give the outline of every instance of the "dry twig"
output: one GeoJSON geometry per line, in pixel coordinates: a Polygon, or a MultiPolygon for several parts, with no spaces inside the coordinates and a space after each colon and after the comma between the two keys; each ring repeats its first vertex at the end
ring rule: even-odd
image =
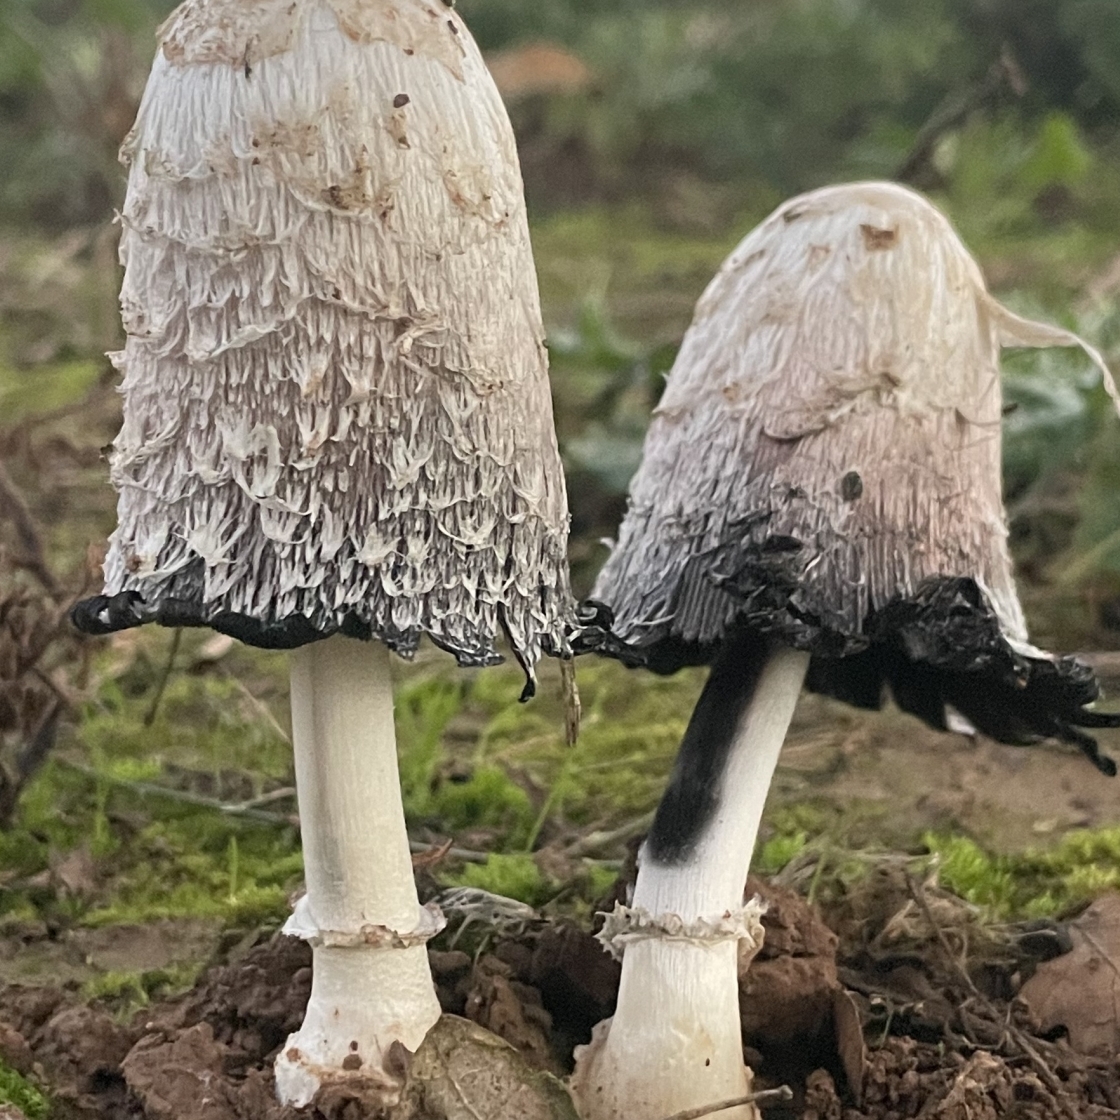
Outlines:
{"type": "Polygon", "coordinates": [[[2,463],[0,461],[0,521],[7,520],[13,527],[22,553],[10,557],[13,564],[30,572],[56,601],[62,597],[62,587],[47,562],[41,535],[26,502],[2,463]]]}
{"type": "Polygon", "coordinates": [[[176,627],[172,639],[168,657],[150,705],[143,719],[143,725],[149,728],[154,722],[174,668],[175,659],[181,643],[182,633],[182,627],[176,627]]]}
{"type": "Polygon", "coordinates": [[[784,1085],[776,1089],[761,1091],[699,1107],[678,1112],[664,1120],[702,1120],[719,1112],[749,1104],[760,1105],[764,1107],[770,1104],[787,1102],[793,1099],[792,1089],[784,1085]]]}

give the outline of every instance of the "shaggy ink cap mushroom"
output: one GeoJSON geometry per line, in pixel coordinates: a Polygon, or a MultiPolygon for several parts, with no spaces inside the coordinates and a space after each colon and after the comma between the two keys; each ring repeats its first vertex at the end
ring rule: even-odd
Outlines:
{"type": "Polygon", "coordinates": [[[812,653],[807,687],[861,707],[879,708],[887,685],[898,706],[942,730],[955,710],[978,730],[1002,742],[1020,744],[1051,738],[1077,745],[1105,775],[1117,769],[1082,728],[1120,727],[1120,717],[1086,710],[1100,692],[1091,668],[1072,657],[1057,657],[1031,646],[1015,588],[1002,503],[1000,352],[1002,346],[1083,346],[1116,394],[1100,354],[1064,330],[1020,319],[987,293],[980,271],[944,216],[918,194],[891,183],[864,183],[818,190],[785,203],[740,243],[703,294],[654,417],[618,540],[591,595],[610,609],[601,651],[662,673],[712,661],[723,643],[742,630],[812,653]]]}
{"type": "Polygon", "coordinates": [[[409,658],[424,633],[468,667],[499,662],[495,639],[503,634],[529,677],[541,653],[568,655],[567,505],[553,425],[542,322],[513,135],[481,56],[456,11],[422,0],[190,0],[168,19],[140,114],[121,151],[131,170],[122,223],[124,350],[112,357],[123,375],[124,423],[111,454],[112,479],[120,494],[117,526],[106,557],[104,593],[75,607],[73,621],[86,632],[104,633],[144,623],[206,625],[258,647],[292,648],[335,633],[380,641],[409,658]]]}
{"type": "MultiPolygon", "coordinates": [[[[993,737],[1016,743],[1052,737],[1076,744],[1107,774],[1116,770],[1082,728],[1120,725],[1120,717],[1088,711],[1098,687],[1088,666],[1031,647],[1013,581],[1001,495],[1001,345],[1082,345],[1100,367],[1114,401],[1117,393],[1100,356],[1070,333],[1018,318],[988,295],[978,268],[945,218],[919,195],[890,183],[864,183],[819,190],[786,203],[747,237],[724,264],[699,302],[649,429],[619,538],[594,588],[579,644],[661,672],[706,662],[712,665],[643,849],[631,905],[615,907],[599,937],[623,963],[616,1011],[577,1052],[572,1086],[584,1120],[649,1120],[745,1097],[752,1079],[743,1062],[737,978],[761,939],[758,901],[743,903],[744,886],[773,772],[802,684],[873,709],[888,685],[900,706],[940,728],[956,713],[993,737]]],[[[750,1103],[722,1110],[729,1120],[758,1120],[750,1103]]]]}
{"type": "Polygon", "coordinates": [[[566,566],[567,507],[552,415],[538,294],[514,137],[500,97],[459,14],[432,0],[188,0],[167,19],[137,120],[121,151],[130,171],[122,223],[124,349],[113,357],[122,374],[123,424],[110,457],[119,515],[106,560],[104,592],[72,611],[79,628],[101,634],[144,623],[211,627],[257,646],[291,649],[292,736],[307,890],[285,928],[314,947],[312,992],[303,1024],[280,1049],[275,1078],[282,1101],[301,1107],[335,1085],[379,1114],[399,1101],[403,1075],[398,1046],[415,1051],[440,1014],[424,944],[443,924],[437,907],[419,906],[400,795],[388,649],[411,657],[423,633],[465,665],[493,665],[503,634],[527,675],[526,697],[541,653],[567,656],[574,617],[566,566]]]}

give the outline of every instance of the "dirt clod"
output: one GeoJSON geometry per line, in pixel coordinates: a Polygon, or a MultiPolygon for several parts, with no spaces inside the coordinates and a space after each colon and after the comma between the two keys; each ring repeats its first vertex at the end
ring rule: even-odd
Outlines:
{"type": "Polygon", "coordinates": [[[23,1035],[14,1028],[0,1021],[0,1063],[20,1074],[25,1075],[30,1071],[33,1059],[31,1049],[23,1035]]]}
{"type": "Polygon", "coordinates": [[[862,1073],[860,1030],[857,1016],[841,1024],[837,1014],[847,1009],[836,1001],[844,996],[837,969],[838,938],[823,922],[818,912],[793,891],[752,877],[747,886],[747,894],[758,894],[768,906],[762,918],[765,934],[763,945],[750,963],[740,970],[740,1011],[744,1040],[768,1059],[760,1069],[780,1081],[804,1079],[818,1065],[828,1065],[838,1077],[846,1077],[857,1096],[862,1073]]]}
{"type": "Polygon", "coordinates": [[[805,1104],[802,1120],[842,1120],[842,1104],[831,1076],[826,1070],[821,1069],[811,1072],[806,1081],[805,1104]]]}
{"type": "Polygon", "coordinates": [[[248,1115],[240,1106],[241,1091],[222,1077],[229,1048],[217,1043],[209,1024],[200,1023],[169,1039],[157,1034],[146,1036],[129,1052],[121,1067],[128,1087],[143,1106],[146,1116],[154,1120],[237,1120],[248,1115]]]}
{"type": "Polygon", "coordinates": [[[38,1036],[35,1057],[53,1074],[80,1093],[98,1092],[108,1079],[118,1078],[120,1063],[134,1043],[134,1033],[116,1022],[104,1011],[80,1005],[61,1009],[47,1022],[38,1036]]]}
{"type": "Polygon", "coordinates": [[[465,1010],[466,1017],[509,1043],[534,1068],[562,1073],[553,1056],[549,1042],[552,1021],[536,989],[512,979],[509,967],[494,957],[483,957],[476,966],[465,1010]]]}
{"type": "Polygon", "coordinates": [[[542,1000],[557,1022],[583,1042],[589,1041],[591,1028],[598,1022],[613,1015],[621,973],[621,964],[604,951],[599,942],[589,933],[569,925],[546,928],[537,939],[529,971],[529,980],[541,992],[542,1000]]]}

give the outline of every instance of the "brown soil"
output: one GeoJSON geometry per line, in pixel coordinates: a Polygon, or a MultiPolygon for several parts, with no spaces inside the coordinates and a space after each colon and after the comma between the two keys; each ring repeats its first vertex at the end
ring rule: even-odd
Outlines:
{"type": "MultiPolygon", "coordinates": [[[[987,935],[961,903],[931,886],[918,886],[893,865],[887,865],[827,916],[836,933],[799,896],[773,884],[751,881],[769,904],[766,945],[741,979],[745,1049],[762,1088],[787,1082],[795,1091],[795,1101],[766,1110],[767,1120],[1056,1120],[1120,1120],[1120,1066],[1115,1055],[1077,1054],[1059,1024],[1043,1035],[1015,994],[1052,944],[1085,945],[1083,936],[1043,938],[987,935]]],[[[274,1103],[270,1064],[286,1036],[298,1027],[310,988],[310,952],[303,943],[273,934],[212,968],[183,996],[146,1008],[127,1023],[61,989],[19,986],[0,989],[0,1060],[49,1087],[58,1120],[293,1120],[298,1114],[274,1103]]],[[[521,1054],[518,1079],[569,1072],[572,1046],[587,1039],[595,1022],[611,1010],[619,972],[586,931],[552,925],[493,945],[473,958],[459,950],[432,951],[431,958],[444,1010],[473,1021],[509,1042],[521,1054]]],[[[356,1120],[381,1114],[337,1092],[309,1112],[317,1120],[356,1120]]],[[[1083,977],[1070,953],[1063,977],[1064,985],[1096,984],[1101,961],[1087,960],[1083,977]]],[[[472,1113],[499,1120],[525,1120],[527,1107],[496,1105],[472,1113]]],[[[430,1094],[424,1108],[406,1115],[442,1120],[454,1114],[432,1105],[430,1094]]]]}
{"type": "MultiPolygon", "coordinates": [[[[905,848],[924,830],[965,833],[994,850],[1007,851],[1039,846],[1071,829],[1110,826],[1120,820],[1120,780],[1106,781],[1080,754],[1052,744],[1024,748],[1000,744],[986,738],[936,732],[893,707],[869,714],[818,696],[802,694],[771,790],[770,807],[813,801],[846,821],[846,840],[905,848]]],[[[1105,731],[1098,736],[1102,749],[1120,759],[1120,732],[1105,731]]],[[[1103,681],[1109,697],[1120,696],[1120,679],[1109,661],[1103,681]]]]}

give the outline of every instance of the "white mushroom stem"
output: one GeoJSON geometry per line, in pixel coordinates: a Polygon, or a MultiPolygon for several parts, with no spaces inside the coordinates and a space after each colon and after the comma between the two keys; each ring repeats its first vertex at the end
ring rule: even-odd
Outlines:
{"type": "MultiPolygon", "coordinates": [[[[602,937],[616,953],[625,948],[617,1011],[578,1057],[574,1086],[584,1120],[656,1120],[676,1112],[748,1094],[751,1079],[743,1059],[737,983],[740,943],[747,950],[759,947],[758,905],[743,907],[744,887],[767,793],[808,665],[809,654],[784,648],[755,655],[759,663],[743,687],[726,655],[717,663],[691,722],[671,784],[658,815],[663,825],[659,842],[657,821],[642,856],[632,909],[612,916],[602,937]],[[657,858],[657,848],[673,848],[673,830],[684,826],[683,858],[657,858]],[[675,823],[666,804],[683,792],[675,823]],[[696,817],[703,818],[699,835],[688,835],[696,817]],[[722,758],[722,769],[710,769],[711,757],[722,758]],[[699,736],[710,734],[715,740],[705,744],[699,736]]],[[[719,1113],[728,1120],[755,1120],[758,1114],[751,1104],[719,1113]]],[[[730,654],[744,650],[740,641],[730,654]]]]}
{"type": "Polygon", "coordinates": [[[388,651],[379,643],[334,637],[296,649],[291,660],[291,698],[295,763],[307,892],[285,930],[308,939],[314,946],[312,991],[303,1025],[287,1041],[276,1063],[277,1090],[282,1103],[305,1106],[324,1084],[342,1079],[384,1083],[391,1096],[395,1080],[385,1072],[387,1054],[396,1040],[414,1052],[440,1013],[423,943],[439,928],[438,917],[420,907],[413,875],[399,784],[388,651]]]}

